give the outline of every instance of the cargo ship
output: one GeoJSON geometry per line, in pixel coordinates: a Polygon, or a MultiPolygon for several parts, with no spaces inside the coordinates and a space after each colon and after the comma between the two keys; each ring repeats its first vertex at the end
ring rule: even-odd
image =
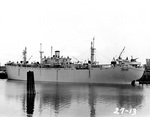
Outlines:
{"type": "MultiPolygon", "coordinates": [[[[125,48],[122,50],[118,58],[117,59],[113,59],[113,61],[110,61],[110,64],[99,64],[94,60],[95,52],[94,42],[94,38],[93,38],[90,49],[91,53],[90,60],[87,61],[82,63],[78,62],[72,62],[70,57],[66,57],[60,56],[60,51],[55,51],[55,54],[50,57],[44,57],[42,56],[43,52],[42,49],[40,49],[40,62],[35,62],[29,63],[27,60],[27,49],[26,47],[24,51],[23,49],[23,61],[17,62],[18,63],[10,62],[10,61],[6,64],[5,64],[8,77],[8,79],[17,80],[27,80],[27,72],[29,71],[33,71],[34,73],[34,77],[35,81],[57,82],[78,83],[84,83],[113,84],[131,84],[132,81],[139,79],[142,75],[144,71],[144,67],[141,67],[141,63],[139,62],[135,59],[128,60],[128,58],[124,59],[123,60],[121,56],[125,48]]],[[[43,46],[40,43],[40,48],[43,46]]]]}

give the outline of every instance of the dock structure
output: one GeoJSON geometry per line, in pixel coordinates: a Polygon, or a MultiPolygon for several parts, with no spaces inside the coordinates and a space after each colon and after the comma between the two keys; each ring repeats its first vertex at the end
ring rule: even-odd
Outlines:
{"type": "Polygon", "coordinates": [[[6,71],[6,67],[4,66],[0,66],[0,71],[6,71]]]}
{"type": "Polygon", "coordinates": [[[0,66],[0,79],[7,79],[7,75],[5,66],[0,66]]]}
{"type": "Polygon", "coordinates": [[[29,71],[28,73],[27,71],[27,94],[29,95],[33,94],[34,96],[35,92],[35,88],[34,77],[34,72],[33,71],[29,71]]]}
{"type": "Polygon", "coordinates": [[[150,59],[146,59],[146,63],[144,72],[141,78],[135,81],[138,81],[140,85],[141,84],[150,84],[150,59]]]}

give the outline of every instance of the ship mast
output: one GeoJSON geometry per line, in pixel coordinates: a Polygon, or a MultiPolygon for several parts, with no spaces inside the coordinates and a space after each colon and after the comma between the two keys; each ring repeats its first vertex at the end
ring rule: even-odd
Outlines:
{"type": "Polygon", "coordinates": [[[23,49],[23,64],[26,64],[27,56],[27,49],[26,46],[24,51],[23,49]]]}
{"type": "Polygon", "coordinates": [[[40,42],[40,52],[39,50],[40,54],[40,64],[42,64],[42,55],[43,53],[42,48],[42,44],[40,42]]]}
{"type": "Polygon", "coordinates": [[[93,42],[91,42],[91,65],[93,65],[94,61],[94,50],[95,50],[94,46],[94,42],[95,36],[93,39],[93,42]]]}
{"type": "Polygon", "coordinates": [[[51,56],[52,58],[53,47],[52,45],[51,48],[51,56]]]}

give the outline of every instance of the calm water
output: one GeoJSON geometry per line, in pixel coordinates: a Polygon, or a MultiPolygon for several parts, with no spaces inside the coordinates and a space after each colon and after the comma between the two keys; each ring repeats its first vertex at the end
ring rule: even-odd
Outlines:
{"type": "Polygon", "coordinates": [[[122,117],[130,116],[135,117],[146,117],[150,116],[150,85],[138,86],[133,87],[129,85],[100,85],[66,84],[42,83],[37,82],[35,85],[36,91],[36,95],[28,95],[27,97],[26,90],[26,82],[20,81],[4,80],[0,80],[0,117],[109,117],[107,116],[122,117]]]}

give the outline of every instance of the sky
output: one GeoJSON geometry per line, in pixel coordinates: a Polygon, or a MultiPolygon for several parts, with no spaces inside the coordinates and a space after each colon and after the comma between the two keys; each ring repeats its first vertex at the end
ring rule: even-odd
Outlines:
{"type": "Polygon", "coordinates": [[[117,58],[124,47],[126,48],[122,55],[123,58],[130,57],[140,58],[137,60],[144,64],[147,58],[150,58],[150,0],[0,0],[0,41],[1,39],[0,48],[0,62],[2,66],[9,61],[17,62],[22,60],[22,52],[26,46],[27,48],[27,61],[30,57],[30,61],[40,61],[40,56],[39,52],[40,48],[40,43],[42,43],[43,56],[51,56],[51,46],[53,46],[53,55],[55,50],[60,50],[60,54],[65,57],[70,56],[73,61],[79,60],[82,61],[90,59],[90,45],[94,36],[95,40],[96,55],[95,59],[102,64],[109,63],[113,57],[117,58]]]}

